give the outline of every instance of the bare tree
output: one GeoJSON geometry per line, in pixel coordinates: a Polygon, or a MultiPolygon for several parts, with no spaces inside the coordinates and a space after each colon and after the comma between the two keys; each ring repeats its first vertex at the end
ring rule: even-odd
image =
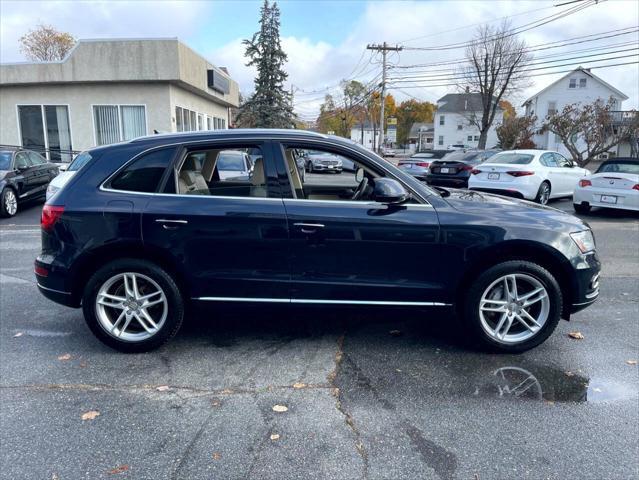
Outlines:
{"type": "Polygon", "coordinates": [[[50,61],[63,59],[75,44],[76,40],[71,34],[64,32],[60,32],[53,27],[48,25],[39,25],[36,29],[32,30],[20,38],[20,50],[29,60],[36,61],[50,61]]]}
{"type": "Polygon", "coordinates": [[[547,116],[542,127],[542,131],[549,131],[555,134],[561,141],[579,166],[583,167],[598,156],[625,141],[629,142],[635,151],[639,136],[639,112],[635,111],[622,112],[613,110],[616,104],[612,97],[606,102],[599,99],[590,104],[582,105],[578,103],[566,105],[561,111],[547,116]]]}
{"type": "Polygon", "coordinates": [[[470,123],[476,125],[480,132],[478,147],[485,148],[488,132],[494,121],[496,113],[500,108],[499,103],[503,98],[526,86],[528,81],[523,68],[532,58],[528,52],[524,41],[519,39],[510,27],[510,23],[504,21],[498,28],[487,25],[480,26],[475,37],[468,45],[466,49],[466,57],[467,63],[462,72],[462,80],[460,86],[467,92],[480,93],[482,111],[469,118],[470,123]]]}

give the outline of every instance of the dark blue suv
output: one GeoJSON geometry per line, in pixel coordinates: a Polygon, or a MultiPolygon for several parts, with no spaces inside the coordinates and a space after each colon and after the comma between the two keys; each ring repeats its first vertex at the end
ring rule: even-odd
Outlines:
{"type": "Polygon", "coordinates": [[[428,187],[367,150],[347,140],[296,130],[232,130],[152,136],[87,151],[91,158],[45,205],[42,215],[42,251],[34,263],[39,290],[48,298],[71,307],[82,307],[87,324],[101,341],[121,351],[143,351],[158,347],[179,331],[187,303],[214,304],[221,302],[394,306],[453,311],[464,320],[467,330],[481,345],[495,351],[519,352],[540,344],[552,333],[559,320],[593,303],[598,295],[599,262],[590,228],[578,218],[552,208],[483,193],[428,187]],[[319,151],[355,164],[356,170],[332,177],[311,173],[302,178],[296,164],[306,151],[319,151]],[[219,167],[229,151],[251,152],[252,164],[247,176],[219,167]]]}

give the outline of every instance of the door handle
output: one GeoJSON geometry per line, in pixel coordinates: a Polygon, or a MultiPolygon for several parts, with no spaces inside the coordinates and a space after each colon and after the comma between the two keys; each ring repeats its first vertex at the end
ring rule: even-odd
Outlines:
{"type": "Polygon", "coordinates": [[[307,234],[311,234],[315,233],[319,230],[323,229],[325,226],[324,224],[314,223],[294,223],[294,226],[298,228],[302,233],[307,234]]]}
{"type": "Polygon", "coordinates": [[[188,224],[188,220],[176,219],[156,219],[155,222],[157,223],[161,223],[163,228],[166,230],[173,230],[177,229],[180,225],[183,225],[188,224]]]}

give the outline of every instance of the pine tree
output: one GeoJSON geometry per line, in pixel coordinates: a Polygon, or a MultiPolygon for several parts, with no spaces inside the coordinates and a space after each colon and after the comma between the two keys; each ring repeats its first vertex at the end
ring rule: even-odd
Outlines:
{"type": "Polygon", "coordinates": [[[258,72],[255,81],[255,92],[240,107],[238,122],[241,126],[264,128],[292,128],[294,124],[294,117],[289,95],[284,89],[283,84],[288,76],[283,67],[288,57],[281,47],[279,30],[280,24],[280,12],[276,3],[270,5],[268,0],[264,0],[261,10],[260,30],[253,35],[252,39],[242,41],[246,48],[245,56],[250,59],[246,66],[255,66],[258,72]]]}

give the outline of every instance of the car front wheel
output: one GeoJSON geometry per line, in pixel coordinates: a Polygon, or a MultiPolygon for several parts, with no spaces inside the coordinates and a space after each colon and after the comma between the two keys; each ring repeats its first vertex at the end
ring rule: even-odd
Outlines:
{"type": "Polygon", "coordinates": [[[509,261],[497,265],[484,272],[474,281],[465,297],[463,308],[464,319],[479,344],[485,349],[496,352],[515,353],[526,351],[540,344],[550,336],[558,324],[562,309],[562,296],[560,288],[556,280],[550,272],[538,265],[527,261],[509,261]]]}
{"type": "Polygon", "coordinates": [[[162,269],[156,265],[147,261],[132,259],[122,259],[110,263],[97,271],[90,279],[86,287],[82,303],[85,320],[93,333],[104,343],[112,348],[124,352],[145,352],[159,347],[175,335],[181,326],[184,314],[184,305],[179,289],[171,277],[162,269]]]}
{"type": "Polygon", "coordinates": [[[6,187],[0,195],[0,217],[10,217],[14,216],[17,212],[17,197],[14,190],[12,188],[6,187]]]}

